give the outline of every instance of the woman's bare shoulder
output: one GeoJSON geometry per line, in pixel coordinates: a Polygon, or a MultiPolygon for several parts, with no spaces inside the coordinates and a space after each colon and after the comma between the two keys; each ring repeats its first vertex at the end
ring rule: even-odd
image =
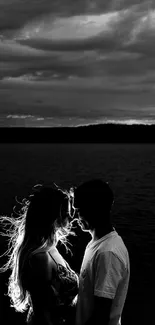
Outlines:
{"type": "Polygon", "coordinates": [[[30,261],[30,265],[32,269],[35,273],[37,277],[42,277],[47,280],[50,280],[51,278],[52,272],[54,269],[54,267],[52,263],[51,264],[51,259],[48,253],[49,252],[42,251],[44,252],[38,252],[32,255],[30,261]]]}
{"type": "Polygon", "coordinates": [[[46,251],[40,251],[33,253],[31,256],[31,262],[39,262],[37,263],[45,261],[46,262],[47,262],[49,258],[48,254],[49,255],[46,251]]]}

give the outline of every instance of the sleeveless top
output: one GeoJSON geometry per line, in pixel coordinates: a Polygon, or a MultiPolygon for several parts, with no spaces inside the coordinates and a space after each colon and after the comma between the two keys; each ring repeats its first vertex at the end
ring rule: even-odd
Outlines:
{"type": "MultiPolygon", "coordinates": [[[[56,262],[56,261],[53,257],[49,252],[50,255],[57,267],[55,272],[53,272],[51,281],[49,284],[50,294],[52,291],[51,298],[51,306],[48,306],[49,312],[48,320],[46,319],[45,321],[42,319],[41,325],[47,324],[60,325],[73,325],[75,318],[75,310],[76,306],[72,303],[74,299],[78,293],[79,282],[78,275],[70,268],[69,264],[65,261],[66,267],[61,264],[56,262]]],[[[39,322],[36,317],[35,312],[35,306],[29,308],[27,319],[27,323],[30,325],[39,325],[39,322]]],[[[33,293],[31,296],[31,290],[29,290],[32,302],[32,305],[34,305],[33,300],[33,293]]],[[[36,315],[37,313],[37,305],[36,307],[36,315]]]]}

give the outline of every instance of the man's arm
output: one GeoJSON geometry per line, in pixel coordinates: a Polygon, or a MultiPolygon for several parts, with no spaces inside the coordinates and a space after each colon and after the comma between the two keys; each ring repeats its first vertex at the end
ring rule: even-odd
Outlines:
{"type": "Polygon", "coordinates": [[[110,312],[113,300],[111,299],[102,297],[94,296],[94,309],[92,317],[90,318],[86,324],[87,325],[97,324],[98,325],[108,325],[110,318],[110,312]]]}
{"type": "Polygon", "coordinates": [[[114,298],[117,290],[118,285],[122,277],[122,266],[119,260],[111,251],[103,253],[98,254],[97,258],[96,259],[95,270],[94,293],[94,314],[93,312],[94,323],[100,325],[100,324],[104,325],[108,325],[110,318],[110,314],[113,301],[114,298]]]}
{"type": "Polygon", "coordinates": [[[104,325],[108,325],[110,318],[110,313],[113,300],[108,298],[94,296],[94,314],[93,312],[94,323],[100,325],[100,324],[104,325]]]}

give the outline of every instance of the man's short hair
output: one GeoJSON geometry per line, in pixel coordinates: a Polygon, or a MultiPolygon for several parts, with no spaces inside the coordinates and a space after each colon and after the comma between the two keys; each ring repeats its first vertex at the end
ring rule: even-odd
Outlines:
{"type": "Polygon", "coordinates": [[[87,207],[87,209],[93,212],[96,211],[94,210],[101,211],[110,212],[114,199],[114,195],[113,192],[109,186],[107,182],[105,182],[100,179],[93,179],[80,184],[74,191],[74,204],[75,208],[87,207]]]}

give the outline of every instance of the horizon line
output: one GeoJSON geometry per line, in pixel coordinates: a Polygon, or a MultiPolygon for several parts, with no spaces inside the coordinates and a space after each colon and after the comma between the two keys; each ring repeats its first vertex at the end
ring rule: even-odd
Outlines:
{"type": "Polygon", "coordinates": [[[122,125],[126,126],[139,125],[147,125],[145,126],[155,125],[155,119],[147,118],[143,118],[139,119],[127,117],[128,118],[108,118],[106,117],[102,119],[97,119],[93,121],[88,121],[85,119],[81,117],[72,116],[68,117],[58,117],[48,116],[44,117],[40,115],[37,116],[29,114],[10,114],[4,115],[4,114],[0,116],[0,119],[2,119],[0,124],[4,124],[4,125],[0,125],[0,127],[5,127],[5,122],[6,120],[11,123],[10,124],[8,123],[7,127],[39,127],[44,128],[49,127],[53,128],[58,127],[64,127],[73,128],[90,126],[105,125],[122,125]],[[11,120],[12,121],[16,122],[12,125],[11,120]],[[20,121],[23,121],[22,125],[20,125],[20,121]],[[17,125],[16,123],[18,120],[17,125]]]}

